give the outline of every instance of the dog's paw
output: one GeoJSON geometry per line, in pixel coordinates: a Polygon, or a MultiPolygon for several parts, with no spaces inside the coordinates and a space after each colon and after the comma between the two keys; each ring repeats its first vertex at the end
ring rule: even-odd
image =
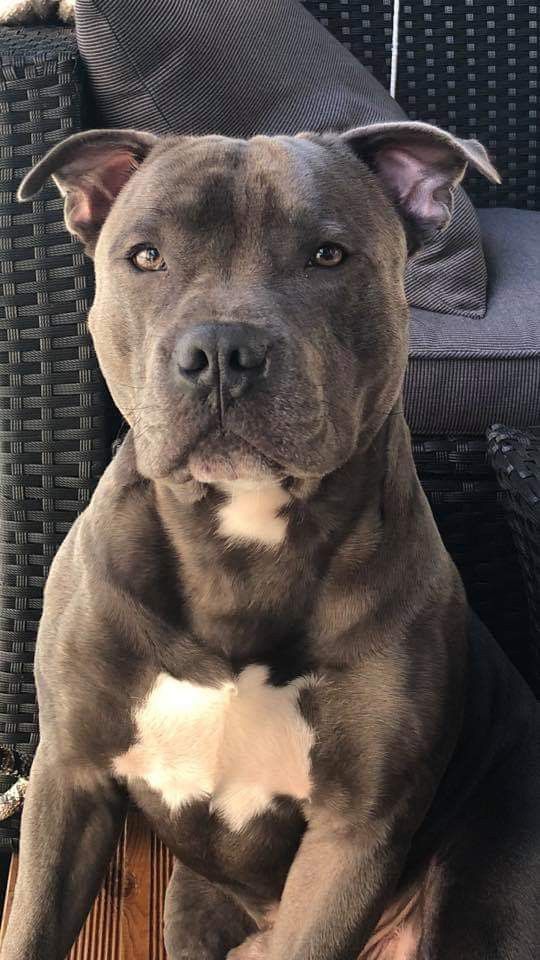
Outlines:
{"type": "Polygon", "coordinates": [[[267,953],[268,939],[271,931],[265,931],[249,937],[244,943],[230,951],[227,955],[227,960],[265,960],[267,953]]]}

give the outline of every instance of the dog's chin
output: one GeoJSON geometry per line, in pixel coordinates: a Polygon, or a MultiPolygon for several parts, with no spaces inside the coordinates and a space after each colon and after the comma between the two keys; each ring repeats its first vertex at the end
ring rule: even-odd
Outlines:
{"type": "Polygon", "coordinates": [[[201,484],[211,484],[236,483],[257,484],[281,479],[285,476],[278,464],[267,457],[250,444],[237,436],[229,434],[225,435],[216,434],[207,436],[199,441],[187,458],[186,471],[190,478],[201,484]]]}

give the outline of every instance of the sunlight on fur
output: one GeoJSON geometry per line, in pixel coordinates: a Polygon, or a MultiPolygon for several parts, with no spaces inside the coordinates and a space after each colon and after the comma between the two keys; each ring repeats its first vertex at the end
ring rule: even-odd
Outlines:
{"type": "Polygon", "coordinates": [[[278,483],[264,484],[253,484],[237,482],[219,484],[219,489],[230,497],[229,502],[219,508],[218,513],[220,521],[219,532],[222,536],[235,540],[255,541],[266,546],[276,546],[283,542],[287,529],[287,520],[279,513],[289,501],[289,496],[278,483]]]}

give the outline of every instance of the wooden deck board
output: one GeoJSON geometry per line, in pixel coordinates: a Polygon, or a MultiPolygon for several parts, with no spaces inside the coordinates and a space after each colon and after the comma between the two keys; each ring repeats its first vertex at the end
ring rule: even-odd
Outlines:
{"type": "MultiPolygon", "coordinates": [[[[148,829],[142,818],[135,814],[129,814],[114,858],[93,908],[69,956],[69,960],[166,960],[162,936],[162,921],[165,890],[172,867],[172,857],[148,829]]],[[[11,865],[0,933],[0,940],[3,935],[11,907],[17,871],[17,857],[13,857],[11,865]]]]}

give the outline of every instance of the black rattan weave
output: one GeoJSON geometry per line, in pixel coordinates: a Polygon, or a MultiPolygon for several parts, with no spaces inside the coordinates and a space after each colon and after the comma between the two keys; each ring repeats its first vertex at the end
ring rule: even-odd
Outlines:
{"type": "MultiPolygon", "coordinates": [[[[468,173],[466,185],[467,193],[478,207],[506,205],[540,210],[540,139],[539,116],[540,44],[540,4],[511,0],[484,3],[477,0],[402,0],[400,7],[397,82],[397,99],[410,118],[434,123],[463,137],[475,137],[485,145],[496,162],[502,176],[502,185],[491,184],[479,175],[468,173]]],[[[382,84],[389,87],[394,0],[304,0],[305,6],[370,69],[382,84]]]]}
{"type": "MultiPolygon", "coordinates": [[[[0,550],[0,744],[14,746],[23,754],[32,754],[38,741],[33,676],[34,641],[41,610],[43,582],[53,556],[68,529],[87,502],[109,455],[104,413],[106,398],[85,324],[92,290],[92,270],[80,247],[64,230],[61,201],[52,186],[31,203],[17,204],[14,194],[24,172],[52,145],[80,127],[81,93],[78,58],[71,33],[59,30],[0,30],[0,550]]],[[[0,847],[15,847],[18,822],[6,821],[0,825],[0,847]]],[[[10,785],[8,777],[0,777],[0,792],[10,785]]]]}
{"type": "Polygon", "coordinates": [[[504,493],[504,500],[522,568],[529,600],[529,634],[531,654],[531,683],[540,695],[540,427],[526,432],[496,424],[488,433],[490,457],[500,485],[504,493]]]}
{"type": "Polygon", "coordinates": [[[470,603],[524,676],[531,680],[531,652],[528,637],[527,599],[521,570],[504,508],[504,497],[489,462],[486,441],[483,437],[460,436],[413,437],[413,451],[419,475],[431,505],[444,541],[462,576],[470,603]]]}
{"type": "MultiPolygon", "coordinates": [[[[388,90],[390,83],[393,12],[394,0],[371,0],[367,3],[362,0],[302,0],[305,7],[346,47],[360,60],[388,90]]],[[[320,83],[324,83],[323,76],[320,83]]]]}
{"type": "Polygon", "coordinates": [[[474,137],[484,144],[497,164],[502,177],[502,185],[491,184],[479,175],[470,174],[467,178],[467,192],[477,207],[503,206],[540,209],[540,184],[539,77],[540,4],[511,0],[498,0],[494,3],[463,0],[456,2],[433,0],[401,2],[397,98],[411,118],[433,122],[463,137],[474,137]]]}

